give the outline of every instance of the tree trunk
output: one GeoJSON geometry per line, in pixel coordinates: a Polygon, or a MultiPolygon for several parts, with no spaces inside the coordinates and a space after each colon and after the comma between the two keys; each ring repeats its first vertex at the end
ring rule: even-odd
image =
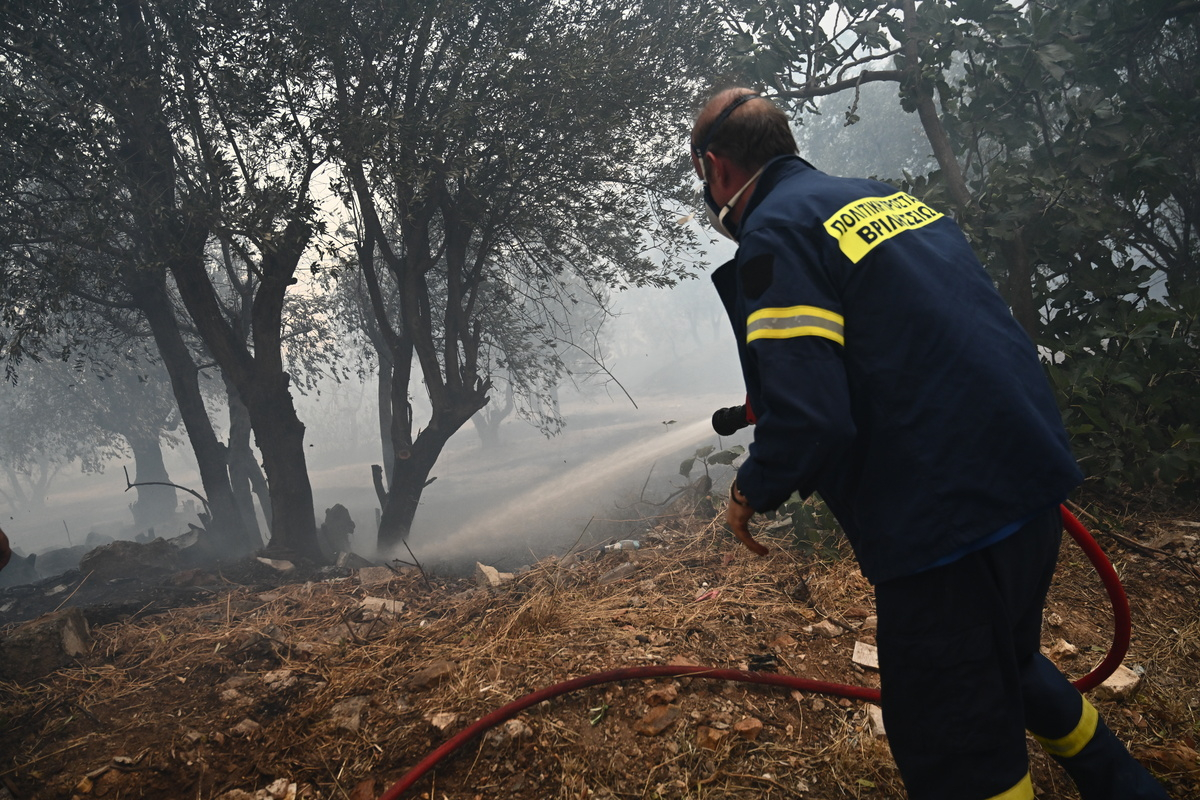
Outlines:
{"type": "Polygon", "coordinates": [[[1004,294],[1015,318],[1030,338],[1035,340],[1038,333],[1038,315],[1034,305],[1033,286],[1033,273],[1028,250],[1021,230],[1018,226],[1013,232],[1012,238],[1003,243],[1006,266],[1008,271],[1004,294]]]}
{"type": "Polygon", "coordinates": [[[165,368],[170,378],[173,392],[196,459],[211,516],[207,526],[220,543],[234,554],[246,537],[234,497],[227,470],[225,449],[216,436],[202,399],[196,366],[178,328],[171,302],[159,275],[153,283],[142,283],[129,289],[137,305],[148,321],[165,368]]]}
{"type": "Polygon", "coordinates": [[[395,458],[395,448],[393,444],[392,432],[393,414],[391,400],[391,389],[393,377],[393,359],[385,346],[376,346],[375,350],[379,361],[377,380],[377,396],[379,431],[382,453],[382,462],[386,487],[393,484],[393,469],[395,458]]]}
{"type": "Polygon", "coordinates": [[[223,375],[225,383],[230,423],[228,447],[228,466],[234,497],[245,527],[247,549],[254,550],[262,547],[262,538],[254,505],[253,492],[253,473],[258,469],[250,443],[251,429],[248,412],[228,378],[223,375]]]}
{"type": "Polygon", "coordinates": [[[500,443],[500,428],[502,419],[483,416],[480,412],[470,418],[480,439],[481,449],[488,451],[496,450],[500,443]]]}
{"type": "Polygon", "coordinates": [[[505,398],[503,406],[497,406],[493,399],[489,399],[488,403],[470,418],[481,441],[481,447],[485,450],[493,450],[499,447],[500,441],[500,429],[504,420],[509,417],[515,406],[514,390],[511,380],[505,382],[505,398]]]}
{"type": "Polygon", "coordinates": [[[284,373],[269,380],[262,380],[247,405],[270,492],[272,528],[268,549],[274,552],[291,554],[320,563],[325,560],[317,541],[313,496],[307,470],[304,442],[305,426],[298,419],[292,397],[287,387],[288,376],[284,373]]]}
{"type": "Polygon", "coordinates": [[[973,201],[935,102],[932,88],[921,76],[920,44],[916,39],[914,30],[917,18],[915,0],[903,0],[905,40],[903,47],[906,61],[906,77],[904,83],[915,103],[921,123],[951,195],[958,206],[957,216],[961,219],[968,208],[973,205],[973,201]]]}
{"type": "MultiPolygon", "coordinates": [[[[136,487],[137,499],[130,507],[133,514],[135,527],[140,531],[163,524],[171,520],[177,508],[177,495],[174,486],[151,485],[136,487]]],[[[165,466],[160,440],[156,437],[146,435],[124,434],[134,454],[134,483],[156,482],[169,483],[170,479],[165,466]]]]}
{"type": "Polygon", "coordinates": [[[418,437],[411,447],[398,449],[393,465],[393,479],[388,488],[387,499],[380,518],[377,547],[381,553],[385,553],[407,539],[424,489],[429,483],[429,475],[452,431],[442,434],[427,428],[418,437]]]}

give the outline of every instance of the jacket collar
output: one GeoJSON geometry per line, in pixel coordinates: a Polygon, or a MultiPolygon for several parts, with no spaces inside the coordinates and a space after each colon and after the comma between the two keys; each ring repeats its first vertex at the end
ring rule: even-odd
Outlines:
{"type": "Polygon", "coordinates": [[[786,155],[776,157],[767,163],[762,174],[759,178],[750,199],[744,209],[738,224],[739,234],[743,233],[747,230],[746,224],[755,209],[770,193],[780,181],[789,176],[811,170],[815,172],[815,167],[804,159],[795,155],[786,155]]]}

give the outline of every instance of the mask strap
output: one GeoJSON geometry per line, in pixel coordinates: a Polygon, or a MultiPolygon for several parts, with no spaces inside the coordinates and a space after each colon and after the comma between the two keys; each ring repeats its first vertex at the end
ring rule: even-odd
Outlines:
{"type": "Polygon", "coordinates": [[[723,207],[719,216],[722,224],[727,213],[731,211],[747,188],[757,180],[762,175],[765,170],[765,164],[753,175],[723,207]]]}
{"type": "Polygon", "coordinates": [[[717,131],[727,118],[742,104],[760,95],[751,93],[740,96],[729,103],[720,113],[709,127],[704,138],[695,150],[695,155],[702,160],[717,131]]]}

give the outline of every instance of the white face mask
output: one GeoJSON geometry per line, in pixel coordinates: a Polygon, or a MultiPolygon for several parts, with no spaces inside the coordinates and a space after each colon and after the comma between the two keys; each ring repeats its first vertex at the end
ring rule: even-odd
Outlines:
{"type": "Polygon", "coordinates": [[[765,168],[765,166],[757,171],[738,191],[725,205],[717,209],[707,182],[704,186],[704,196],[708,221],[718,233],[732,240],[737,241],[737,236],[724,224],[724,219],[737,203],[740,198],[750,185],[754,183],[761,175],[765,168]]]}

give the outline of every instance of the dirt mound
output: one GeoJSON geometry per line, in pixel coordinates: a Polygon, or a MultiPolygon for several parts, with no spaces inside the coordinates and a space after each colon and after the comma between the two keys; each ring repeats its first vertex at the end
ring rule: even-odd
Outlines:
{"type": "MultiPolygon", "coordinates": [[[[847,557],[821,562],[796,555],[786,537],[760,532],[773,551],[765,558],[752,557],[710,521],[658,520],[641,537],[641,549],[547,560],[511,578],[441,581],[412,569],[363,571],[271,586],[226,584],[189,607],[92,626],[92,647],[74,664],[33,685],[0,684],[0,779],[15,798],[348,798],[366,800],[378,795],[434,748],[484,714],[543,686],[616,667],[676,663],[768,671],[874,687],[878,677],[861,657],[873,640],[871,590],[847,557]]],[[[866,703],[738,683],[681,678],[602,685],[534,706],[445,761],[408,796],[453,800],[496,798],[902,798],[896,771],[866,703]]],[[[1156,526],[1120,528],[1141,550],[1104,540],[1133,600],[1135,636],[1127,664],[1144,672],[1141,691],[1129,701],[1097,703],[1108,721],[1182,800],[1200,797],[1195,737],[1200,726],[1200,629],[1196,609],[1197,580],[1179,554],[1155,547],[1156,526]]],[[[1067,543],[1047,611],[1046,644],[1076,677],[1100,660],[1112,633],[1107,601],[1084,556],[1067,543]]],[[[1074,798],[1066,778],[1033,748],[1034,774],[1041,798],[1074,798]]]]}

